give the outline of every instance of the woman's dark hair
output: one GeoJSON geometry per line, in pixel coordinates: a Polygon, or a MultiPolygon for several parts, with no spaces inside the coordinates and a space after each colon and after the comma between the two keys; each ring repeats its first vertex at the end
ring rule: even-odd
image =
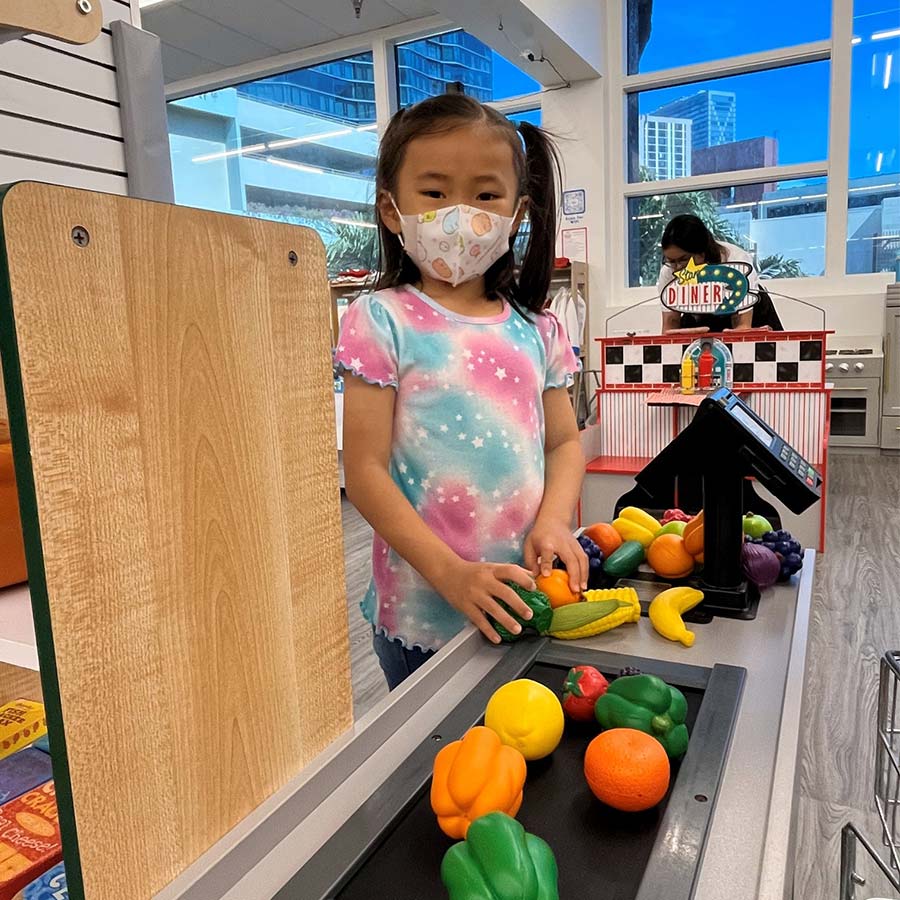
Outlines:
{"type": "MultiPolygon", "coordinates": [[[[492,299],[503,297],[522,315],[540,311],[546,303],[555,252],[557,216],[557,184],[561,167],[556,149],[546,132],[524,121],[517,127],[502,114],[463,94],[445,94],[427,99],[394,115],[381,141],[376,170],[376,196],[380,200],[385,193],[395,194],[397,177],[408,144],[417,137],[451,130],[463,125],[481,123],[496,129],[507,139],[512,150],[520,197],[527,196],[530,231],[520,272],[516,274],[511,235],[509,251],[489,268],[485,275],[486,294],[492,299]]],[[[399,240],[378,217],[380,278],[376,290],[418,282],[421,276],[418,268],[406,254],[399,240]]]]}
{"type": "Polygon", "coordinates": [[[723,248],[715,240],[713,236],[703,222],[696,216],[688,214],[676,215],[670,220],[665,229],[661,240],[661,246],[663,250],[675,245],[691,254],[703,254],[706,261],[712,263],[723,263],[723,248]]]}

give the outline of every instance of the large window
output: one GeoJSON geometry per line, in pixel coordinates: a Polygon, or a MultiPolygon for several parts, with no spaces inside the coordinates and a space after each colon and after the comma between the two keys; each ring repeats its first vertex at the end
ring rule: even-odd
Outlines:
{"type": "Polygon", "coordinates": [[[644,181],[822,160],[827,158],[829,63],[825,61],[641,92],[629,95],[629,181],[644,181]],[[785,96],[803,96],[803,103],[784,103],[785,96]],[[639,139],[633,139],[635,128],[639,139]]]}
{"type": "Polygon", "coordinates": [[[824,274],[826,185],[825,179],[812,179],[807,181],[792,181],[633,197],[628,200],[629,243],[631,247],[629,281],[631,286],[655,286],[661,263],[660,243],[666,223],[676,215],[687,213],[699,216],[718,239],[742,247],[754,256],[761,276],[765,278],[799,277],[824,274]]]}
{"type": "MultiPolygon", "coordinates": [[[[628,258],[625,282],[631,286],[655,285],[660,265],[660,238],[667,222],[680,212],[698,215],[720,240],[740,245],[754,255],[762,277],[822,276],[828,267],[826,210],[832,85],[831,0],[795,0],[787,18],[778,0],[761,0],[749,5],[724,4],[710,17],[708,7],[697,0],[626,0],[624,171],[628,258]]],[[[897,3],[893,0],[856,0],[860,2],[897,3]]]]}
{"type": "Polygon", "coordinates": [[[846,270],[849,274],[883,271],[894,271],[900,260],[900,4],[893,0],[855,0],[851,88],[847,250],[846,270]]]}
{"type": "Polygon", "coordinates": [[[831,0],[791,0],[787,5],[781,0],[756,0],[752,3],[721,3],[712,8],[708,0],[628,0],[628,74],[643,73],[687,65],[714,61],[723,58],[827,39],[830,35],[831,0]]]}
{"type": "Polygon", "coordinates": [[[177,203],[280,220],[316,227],[326,244],[332,274],[345,267],[374,262],[374,230],[371,226],[375,163],[378,140],[375,122],[375,95],[372,52],[358,55],[169,103],[169,131],[177,203]]]}
{"type": "Polygon", "coordinates": [[[540,84],[482,42],[464,31],[458,30],[396,45],[397,83],[400,107],[404,107],[429,97],[444,93],[450,83],[462,83],[465,93],[485,102],[504,100],[512,97],[534,93],[540,89],[540,84]]]}

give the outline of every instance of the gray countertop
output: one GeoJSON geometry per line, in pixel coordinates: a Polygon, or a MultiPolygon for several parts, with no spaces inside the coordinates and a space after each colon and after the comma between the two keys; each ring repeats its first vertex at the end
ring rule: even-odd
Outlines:
{"type": "MultiPolygon", "coordinates": [[[[791,827],[807,630],[815,554],[808,550],[800,581],[764,592],[756,620],[748,622],[717,618],[707,625],[695,625],[696,644],[688,649],[659,637],[647,619],[570,645],[703,666],[721,663],[744,667],[747,674],[733,739],[716,805],[694,900],[784,900],[792,877],[791,827]]],[[[504,648],[490,647],[473,627],[459,635],[425,667],[374,708],[294,780],[256,810],[159,895],[156,900],[208,900],[212,896],[233,900],[271,897],[306,862],[503,656],[504,648]]]]}

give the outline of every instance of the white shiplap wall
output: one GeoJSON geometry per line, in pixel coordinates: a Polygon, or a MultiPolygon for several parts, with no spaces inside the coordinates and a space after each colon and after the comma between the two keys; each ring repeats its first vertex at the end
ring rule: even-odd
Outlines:
{"type": "Polygon", "coordinates": [[[0,184],[30,179],[126,195],[127,177],[110,24],[113,20],[133,21],[131,5],[127,0],[99,0],[103,11],[103,29],[96,40],[85,46],[68,45],[45,37],[31,36],[0,44],[0,184]]]}

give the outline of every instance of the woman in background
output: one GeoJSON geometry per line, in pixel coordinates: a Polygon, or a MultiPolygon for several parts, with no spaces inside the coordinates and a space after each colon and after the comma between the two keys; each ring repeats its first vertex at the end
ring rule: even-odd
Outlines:
{"type": "Polygon", "coordinates": [[[696,216],[685,214],[676,216],[667,224],[661,240],[663,260],[656,287],[657,296],[674,277],[676,272],[686,267],[691,259],[695,265],[738,262],[750,264],[751,270],[748,279],[750,293],[758,294],[759,300],[752,308],[727,317],[711,314],[693,314],[664,310],[662,317],[662,333],[704,333],[709,331],[762,329],[784,330],[766,291],[758,292],[758,274],[749,253],[736,245],[716,240],[701,220],[696,216]]]}

